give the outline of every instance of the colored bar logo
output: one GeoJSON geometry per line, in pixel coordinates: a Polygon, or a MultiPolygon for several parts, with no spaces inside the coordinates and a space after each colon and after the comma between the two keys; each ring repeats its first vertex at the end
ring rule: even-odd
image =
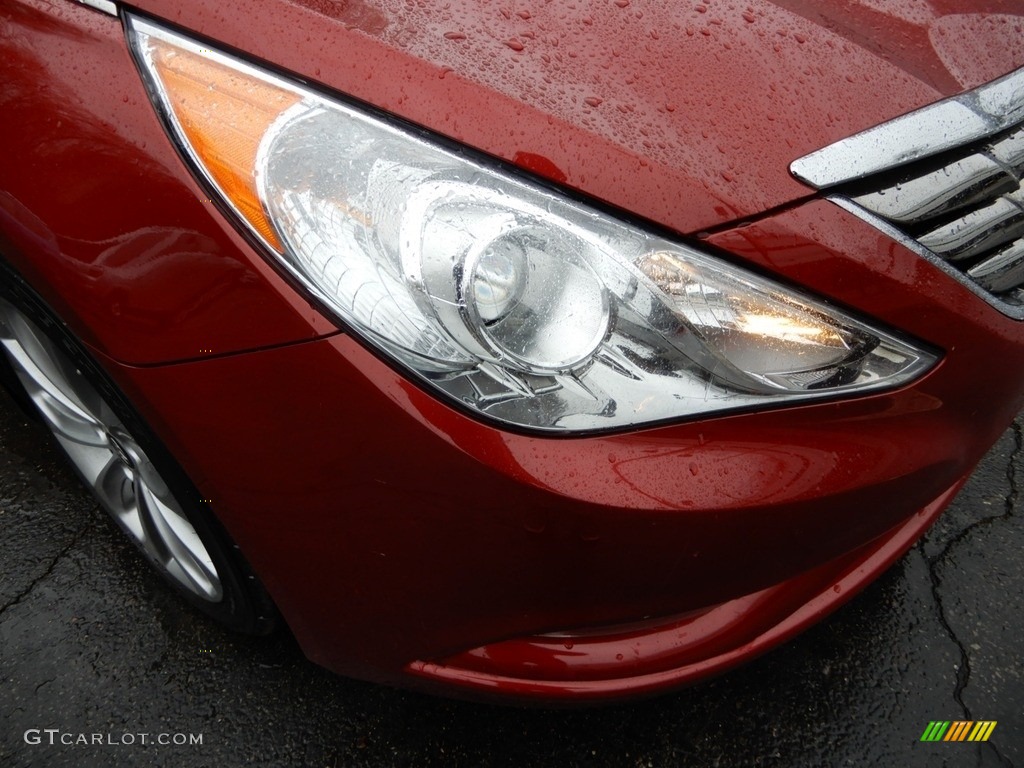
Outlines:
{"type": "Polygon", "coordinates": [[[998,721],[931,721],[926,728],[920,739],[923,742],[930,742],[947,741],[962,742],[966,741],[975,742],[988,741],[998,721]]]}

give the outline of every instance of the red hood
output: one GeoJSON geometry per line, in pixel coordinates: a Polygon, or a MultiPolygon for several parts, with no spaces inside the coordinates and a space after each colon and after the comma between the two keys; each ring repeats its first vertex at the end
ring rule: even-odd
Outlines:
{"type": "Polygon", "coordinates": [[[1024,65],[1024,0],[738,0],[603,0],[599,2],[491,3],[484,0],[447,0],[443,3],[397,0],[141,0],[137,5],[161,17],[593,195],[682,232],[694,232],[782,205],[809,193],[787,173],[791,160],[850,134],[1024,65]]]}

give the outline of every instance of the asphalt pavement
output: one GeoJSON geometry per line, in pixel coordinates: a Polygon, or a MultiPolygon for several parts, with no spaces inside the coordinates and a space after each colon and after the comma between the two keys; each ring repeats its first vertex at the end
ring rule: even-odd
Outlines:
{"type": "Polygon", "coordinates": [[[221,630],[170,594],[67,470],[42,427],[28,422],[0,390],[0,766],[310,767],[359,766],[850,766],[1024,766],[1024,455],[1020,423],[1006,432],[935,528],[888,573],[845,607],[795,640],[743,668],[693,688],[644,702],[580,710],[520,709],[444,700],[340,678],[307,662],[286,631],[269,638],[241,638],[221,630]],[[988,743],[920,741],[930,721],[996,721],[988,743]]]}

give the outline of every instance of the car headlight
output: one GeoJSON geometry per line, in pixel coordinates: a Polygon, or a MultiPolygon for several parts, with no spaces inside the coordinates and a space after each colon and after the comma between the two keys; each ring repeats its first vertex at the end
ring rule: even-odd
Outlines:
{"type": "Polygon", "coordinates": [[[273,256],[350,329],[438,392],[484,416],[524,428],[575,432],[613,428],[902,385],[934,364],[935,355],[802,294],[513,175],[493,161],[447,147],[417,131],[274,74],[137,17],[128,17],[131,40],[151,92],[179,144],[209,183],[273,256]]]}

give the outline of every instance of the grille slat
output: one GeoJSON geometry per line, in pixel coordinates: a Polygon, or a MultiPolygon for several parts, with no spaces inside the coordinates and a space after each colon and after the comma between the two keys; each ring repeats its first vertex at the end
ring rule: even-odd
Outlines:
{"type": "Polygon", "coordinates": [[[984,207],[972,211],[964,216],[928,232],[918,238],[919,242],[933,252],[951,262],[961,262],[983,256],[989,251],[1024,235],[1024,211],[1006,197],[1000,197],[984,207]]]}
{"type": "Polygon", "coordinates": [[[990,154],[1006,167],[1019,180],[1024,178],[1024,129],[1020,129],[992,145],[989,149],[990,154]]]}
{"type": "Polygon", "coordinates": [[[909,179],[893,187],[865,194],[852,198],[859,204],[886,219],[908,225],[917,225],[1017,189],[1018,181],[997,161],[983,154],[969,156],[922,176],[909,179]]]}
{"type": "Polygon", "coordinates": [[[995,255],[977,264],[968,270],[967,274],[979,284],[988,290],[997,293],[1013,289],[1017,285],[1024,283],[1024,240],[1017,240],[1007,248],[1000,251],[995,255]]]}

